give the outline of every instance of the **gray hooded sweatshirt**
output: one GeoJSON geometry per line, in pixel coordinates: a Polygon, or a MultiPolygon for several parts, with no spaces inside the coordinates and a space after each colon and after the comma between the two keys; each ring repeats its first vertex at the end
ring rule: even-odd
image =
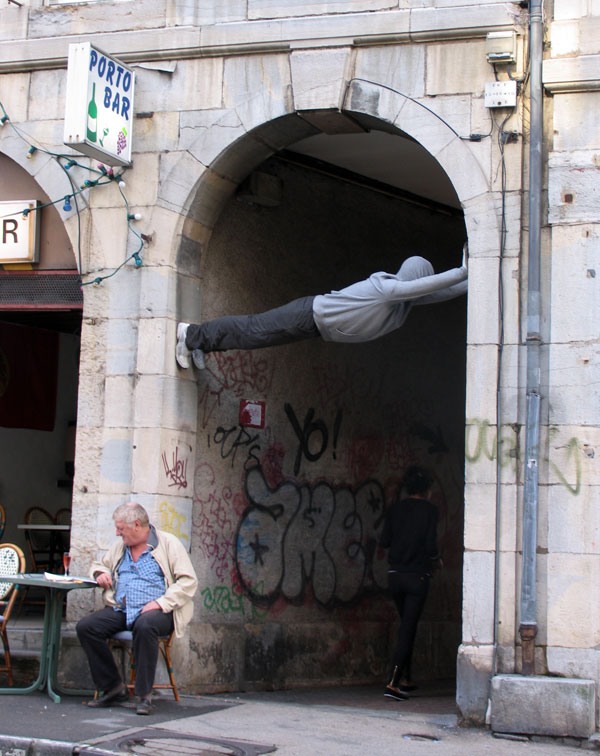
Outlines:
{"type": "Polygon", "coordinates": [[[342,342],[360,342],[374,340],[402,326],[413,305],[421,305],[444,301],[465,294],[467,290],[467,271],[464,265],[435,275],[431,263],[422,257],[414,256],[405,260],[397,274],[378,272],[363,280],[338,291],[316,296],[313,303],[313,313],[315,322],[322,338],[327,341],[342,342]]]}

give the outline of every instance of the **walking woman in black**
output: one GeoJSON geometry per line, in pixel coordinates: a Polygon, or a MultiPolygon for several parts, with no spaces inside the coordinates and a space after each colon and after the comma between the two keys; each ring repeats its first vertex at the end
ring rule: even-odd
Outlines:
{"type": "Polygon", "coordinates": [[[402,490],[407,498],[398,498],[388,510],[379,544],[388,549],[389,573],[389,590],[397,608],[401,621],[392,660],[389,681],[383,695],[399,700],[408,700],[407,691],[414,689],[410,679],[411,671],[411,659],[417,626],[428,592],[432,569],[436,561],[441,565],[438,551],[436,534],[438,517],[437,509],[429,500],[433,480],[431,474],[422,467],[411,466],[406,471],[402,481],[402,490]]]}

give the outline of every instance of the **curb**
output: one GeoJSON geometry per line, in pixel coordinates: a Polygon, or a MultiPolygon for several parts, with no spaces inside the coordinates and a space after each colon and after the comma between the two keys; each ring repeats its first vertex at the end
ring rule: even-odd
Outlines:
{"type": "Polygon", "coordinates": [[[0,756],[116,756],[114,751],[99,750],[91,746],[83,745],[70,742],[66,742],[43,739],[7,736],[0,736],[0,756]]]}

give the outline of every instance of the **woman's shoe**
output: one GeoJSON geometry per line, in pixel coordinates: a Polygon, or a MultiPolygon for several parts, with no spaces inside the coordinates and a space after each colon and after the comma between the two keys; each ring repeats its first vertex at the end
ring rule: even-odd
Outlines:
{"type": "Polygon", "coordinates": [[[409,696],[397,688],[388,686],[387,685],[385,689],[384,694],[385,697],[389,697],[399,701],[409,700],[409,696]]]}

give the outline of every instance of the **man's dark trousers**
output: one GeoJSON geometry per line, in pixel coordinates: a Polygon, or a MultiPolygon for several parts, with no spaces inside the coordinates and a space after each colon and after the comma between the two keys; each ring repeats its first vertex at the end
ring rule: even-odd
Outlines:
{"type": "MultiPolygon", "coordinates": [[[[98,690],[106,692],[114,689],[122,680],[112,652],[106,641],[115,634],[127,629],[125,612],[116,611],[111,607],[105,607],[79,621],[76,628],[79,640],[87,656],[93,681],[98,690]]],[[[160,636],[169,636],[173,629],[173,613],[164,613],[160,610],[152,610],[139,615],[131,628],[133,636],[133,653],[136,667],[135,694],[140,697],[148,696],[151,692],[154,681],[158,656],[158,640],[160,636]]]]}
{"type": "Polygon", "coordinates": [[[247,315],[226,316],[199,324],[189,324],[186,336],[186,347],[192,351],[200,348],[203,352],[222,351],[236,349],[254,349],[290,343],[320,336],[313,315],[313,304],[314,296],[307,296],[292,301],[279,307],[262,313],[247,315]]]}

